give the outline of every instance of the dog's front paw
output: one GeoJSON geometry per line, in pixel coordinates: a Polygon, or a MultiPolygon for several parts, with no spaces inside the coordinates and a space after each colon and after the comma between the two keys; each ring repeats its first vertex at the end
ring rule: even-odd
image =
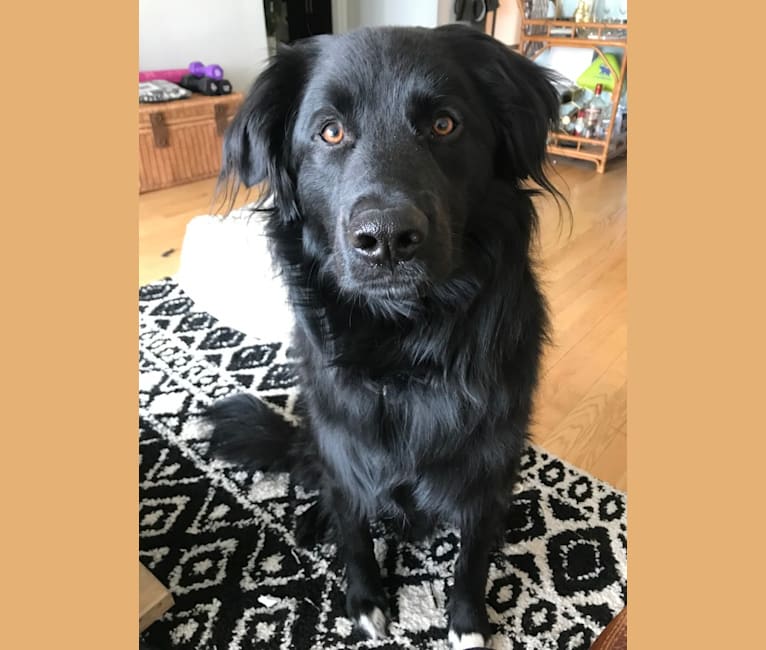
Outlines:
{"type": "Polygon", "coordinates": [[[471,603],[468,599],[460,599],[456,598],[451,602],[449,616],[450,623],[448,636],[452,650],[469,650],[487,648],[491,634],[491,627],[488,620],[485,606],[483,601],[476,604],[471,603]]]}
{"type": "Polygon", "coordinates": [[[354,619],[357,626],[364,631],[369,638],[374,640],[385,637],[387,633],[387,620],[385,615],[379,607],[374,606],[370,609],[359,613],[354,619]]]}
{"type": "Polygon", "coordinates": [[[452,650],[481,650],[488,647],[486,644],[485,637],[481,634],[477,632],[463,633],[461,634],[450,628],[448,636],[452,650]]]}
{"type": "Polygon", "coordinates": [[[376,594],[371,590],[365,589],[361,590],[351,589],[346,595],[346,607],[349,618],[371,639],[378,639],[386,636],[388,622],[385,614],[386,604],[384,594],[376,594]],[[366,593],[358,593],[362,590],[366,593]]]}

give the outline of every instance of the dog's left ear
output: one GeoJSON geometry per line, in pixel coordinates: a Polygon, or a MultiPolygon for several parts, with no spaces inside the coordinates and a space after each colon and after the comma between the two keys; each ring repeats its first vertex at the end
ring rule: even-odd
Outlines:
{"type": "Polygon", "coordinates": [[[249,188],[265,181],[268,191],[281,206],[283,215],[287,218],[292,214],[293,193],[291,173],[289,166],[289,132],[313,57],[315,47],[310,38],[297,46],[280,46],[266,68],[256,79],[242,105],[224,134],[222,167],[219,177],[219,193],[227,194],[232,204],[239,185],[249,188]]]}
{"type": "Polygon", "coordinates": [[[449,46],[458,61],[470,61],[468,72],[491,109],[499,142],[497,157],[497,170],[500,175],[521,181],[530,178],[547,190],[552,190],[543,169],[545,161],[549,130],[557,124],[560,100],[553,82],[556,73],[539,65],[490,36],[470,27],[454,24],[438,28],[449,40],[449,46]]]}

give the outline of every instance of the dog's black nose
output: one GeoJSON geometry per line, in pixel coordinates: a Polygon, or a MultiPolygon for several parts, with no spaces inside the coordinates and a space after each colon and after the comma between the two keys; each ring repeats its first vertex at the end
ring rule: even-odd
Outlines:
{"type": "Polygon", "coordinates": [[[404,206],[391,208],[369,208],[355,213],[349,222],[348,233],[349,242],[356,252],[372,263],[378,264],[402,262],[413,258],[417,250],[425,241],[428,231],[428,221],[424,213],[413,206],[404,206]]]}

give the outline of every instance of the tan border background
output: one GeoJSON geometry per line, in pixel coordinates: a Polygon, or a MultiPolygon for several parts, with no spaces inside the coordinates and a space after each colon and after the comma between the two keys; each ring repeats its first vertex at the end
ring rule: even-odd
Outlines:
{"type": "Polygon", "coordinates": [[[760,498],[752,499],[766,471],[763,447],[764,331],[764,209],[757,195],[764,188],[760,115],[763,8],[754,4],[651,3],[629,0],[631,30],[628,277],[629,285],[629,640],[632,650],[756,647],[760,643],[764,589],[761,530],[764,508],[760,498]]]}
{"type": "MultiPolygon", "coordinates": [[[[8,78],[4,88],[2,281],[4,361],[2,479],[4,622],[4,648],[136,648],[137,543],[136,426],[136,128],[137,4],[90,2],[14,4],[4,10],[3,60],[8,78]]],[[[761,526],[764,465],[763,381],[764,209],[759,194],[762,187],[761,42],[763,9],[741,4],[714,9],[696,3],[650,3],[631,1],[629,216],[630,335],[629,340],[630,643],[632,649],[749,647],[759,639],[764,587],[761,526]]]]}
{"type": "Polygon", "coordinates": [[[88,1],[7,3],[3,10],[2,58],[5,77],[2,94],[3,224],[2,241],[3,323],[2,512],[3,647],[18,649],[137,649],[138,540],[137,535],[137,145],[136,78],[138,3],[88,1]]]}

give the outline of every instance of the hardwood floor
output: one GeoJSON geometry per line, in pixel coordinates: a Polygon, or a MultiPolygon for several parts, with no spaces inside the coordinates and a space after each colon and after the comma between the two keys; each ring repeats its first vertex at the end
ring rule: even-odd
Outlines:
{"type": "MultiPolygon", "coordinates": [[[[555,182],[571,202],[573,217],[570,230],[568,220],[560,220],[556,205],[548,199],[538,201],[541,217],[539,256],[544,290],[550,302],[554,339],[545,356],[541,384],[537,395],[533,439],[540,446],[622,490],[627,490],[627,248],[626,159],[611,160],[604,175],[596,173],[592,164],[558,158],[554,168],[560,175],[555,182]]],[[[209,213],[216,180],[212,179],[141,195],[139,202],[139,283],[143,284],[176,273],[186,224],[195,215],[209,213]]]]}
{"type": "Polygon", "coordinates": [[[196,215],[215,213],[213,199],[216,182],[215,177],[162,190],[146,193],[139,196],[139,285],[175,274],[179,268],[180,252],[187,223],[196,215]]]}

